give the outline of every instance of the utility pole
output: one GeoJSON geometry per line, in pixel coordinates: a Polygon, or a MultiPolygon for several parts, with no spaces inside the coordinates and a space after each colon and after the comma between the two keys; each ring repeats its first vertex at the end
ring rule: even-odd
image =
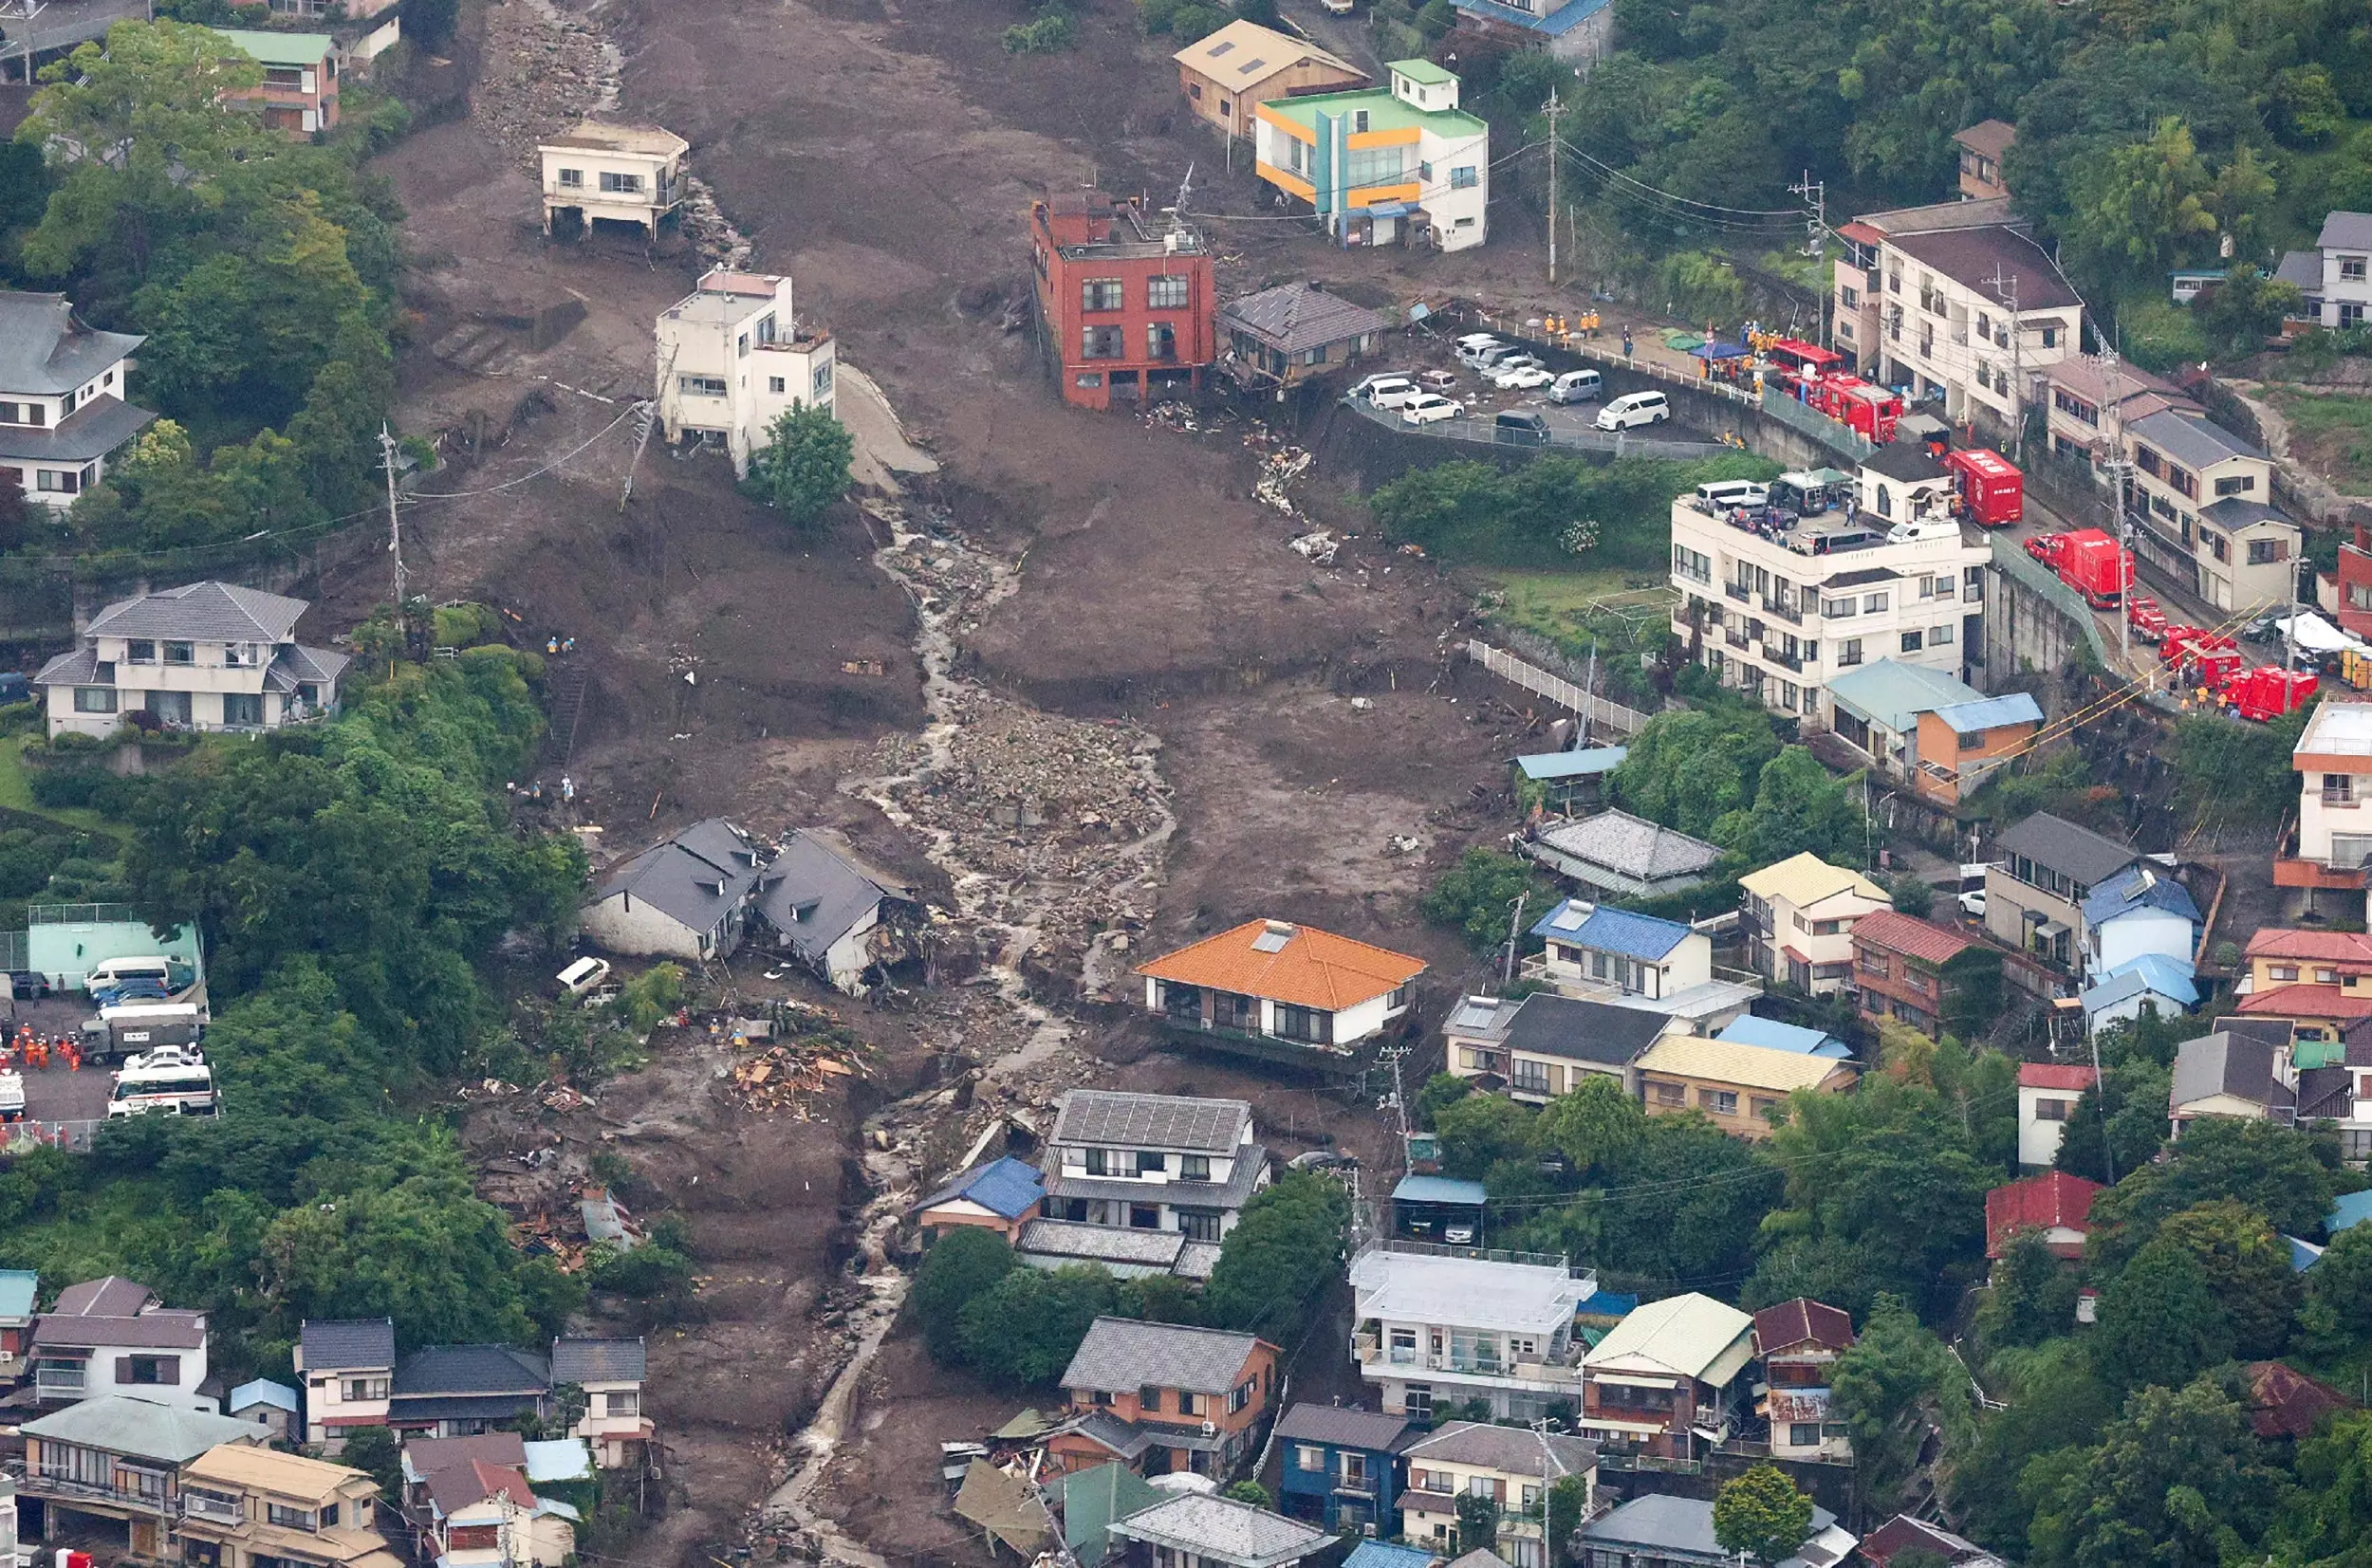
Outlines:
{"type": "Polygon", "coordinates": [[[1558,249],[1560,144],[1557,125],[1564,110],[1559,89],[1552,85],[1551,98],[1544,107],[1548,128],[1549,175],[1547,280],[1552,286],[1557,283],[1558,249]]]}
{"type": "MultiPolygon", "coordinates": [[[[2122,425],[2122,388],[2121,360],[2114,344],[2104,346],[2102,358],[2109,406],[2102,411],[2109,434],[2109,461],[2104,465],[2115,519],[2115,535],[2125,559],[2131,558],[2132,539],[2125,492],[2130,465],[2126,462],[2122,425]]],[[[2129,610],[2121,614],[2121,654],[2129,665],[2131,658],[2132,619],[2129,610]]],[[[2128,595],[2132,585],[2125,584],[2128,595]]]]}
{"type": "MultiPolygon", "coordinates": [[[[1790,188],[1790,192],[1804,198],[1808,209],[1807,244],[1803,254],[1816,259],[1824,254],[1827,227],[1825,220],[1825,182],[1814,180],[1807,168],[1800,182],[1790,188]]],[[[1823,278],[1816,338],[1824,346],[1829,342],[1830,324],[1828,315],[1830,297],[1834,292],[1832,279],[1823,278]]]]}
{"type": "Polygon", "coordinates": [[[1542,1475],[1541,1497],[1543,1530],[1543,1568],[1553,1568],[1557,1559],[1552,1524],[1552,1475],[1554,1461],[1547,1436],[1550,1419],[1545,1416],[1538,1421],[1529,1425],[1540,1442],[1542,1457],[1542,1475]]]}
{"type": "Polygon", "coordinates": [[[2013,273],[2005,278],[1997,266],[1995,274],[1988,282],[1998,297],[2007,299],[2012,364],[2010,394],[2012,407],[2011,434],[2013,453],[2023,462],[2023,439],[2025,429],[2025,409],[2028,391],[2022,369],[2023,330],[2018,303],[2019,277],[2013,273]]]}
{"type": "Polygon", "coordinates": [[[1520,895],[1513,902],[1510,932],[1504,957],[1502,986],[1503,989],[1511,984],[1512,968],[1517,949],[1518,936],[1523,912],[1529,894],[1528,890],[1520,895]]]}
{"type": "Polygon", "coordinates": [[[386,424],[383,422],[380,438],[385,480],[390,536],[388,548],[393,562],[392,582],[393,601],[399,628],[403,614],[406,594],[407,575],[401,553],[400,523],[396,486],[398,464],[398,449],[386,424]]]}

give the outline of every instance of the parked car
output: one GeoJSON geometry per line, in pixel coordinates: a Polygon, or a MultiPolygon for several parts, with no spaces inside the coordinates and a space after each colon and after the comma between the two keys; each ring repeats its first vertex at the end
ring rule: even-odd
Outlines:
{"type": "Polygon", "coordinates": [[[1476,368],[1482,363],[1482,356],[1508,347],[1501,340],[1486,335],[1460,341],[1456,352],[1458,361],[1470,368],[1476,368]]]}
{"type": "Polygon", "coordinates": [[[1372,407],[1387,410],[1402,408],[1422,393],[1413,380],[1405,377],[1398,377],[1383,382],[1369,392],[1368,400],[1372,407]]]}
{"type": "Polygon", "coordinates": [[[1401,418],[1406,425],[1417,426],[1460,416],[1465,412],[1462,403],[1436,395],[1421,393],[1401,408],[1401,418]]]}
{"type": "Polygon", "coordinates": [[[1546,446],[1549,439],[1549,431],[1544,416],[1533,412],[1511,411],[1499,413],[1493,421],[1493,437],[1497,443],[1529,446],[1546,446]]]}
{"type": "Polygon", "coordinates": [[[1770,489],[1767,485],[1743,480],[1707,482],[1696,487],[1696,495],[1700,502],[1717,510],[1738,507],[1756,507],[1769,505],[1770,489]]]}
{"type": "Polygon", "coordinates": [[[1529,367],[1546,367],[1536,355],[1519,352],[1502,358],[1491,365],[1485,373],[1487,378],[1495,382],[1500,376],[1529,367]]]}
{"type": "Polygon", "coordinates": [[[1386,392],[1395,387],[1410,386],[1414,384],[1409,376],[1403,373],[1377,373],[1363,378],[1350,388],[1349,396],[1354,398],[1363,398],[1373,402],[1380,392],[1386,392]]]}
{"type": "Polygon", "coordinates": [[[1987,898],[1985,891],[1981,889],[1964,892],[1957,895],[1957,902],[1963,914],[1973,920],[1983,920],[1986,912],[1987,898]]]}
{"type": "Polygon", "coordinates": [[[1609,401],[1602,410],[1595,421],[1598,430],[1613,432],[1666,421],[1670,416],[1670,404],[1665,393],[1652,391],[1628,394],[1609,401]]]}
{"type": "Polygon", "coordinates": [[[1537,363],[1518,366],[1512,369],[1503,369],[1492,376],[1493,385],[1502,390],[1530,390],[1547,386],[1553,379],[1552,373],[1537,363]]]}
{"type": "Polygon", "coordinates": [[[1460,384],[1459,378],[1454,373],[1442,370],[1430,370],[1419,373],[1417,379],[1421,390],[1440,395],[1446,395],[1457,389],[1460,384]]]}
{"type": "Polygon", "coordinates": [[[1583,369],[1566,372],[1557,377],[1549,388],[1548,397],[1552,403],[1566,404],[1595,399],[1603,396],[1603,384],[1602,374],[1596,370],[1583,369]]]}
{"type": "Polygon", "coordinates": [[[562,994],[571,998],[582,998],[602,985],[611,974],[612,967],[606,960],[589,956],[577,959],[558,972],[555,978],[562,994]]]}
{"type": "Polygon", "coordinates": [[[51,989],[47,977],[39,971],[26,970],[8,971],[12,996],[15,1000],[37,999],[49,996],[51,989]]]}
{"type": "Polygon", "coordinates": [[[1353,0],[1320,0],[1321,7],[1329,13],[1338,16],[1347,16],[1353,12],[1353,0]]]}

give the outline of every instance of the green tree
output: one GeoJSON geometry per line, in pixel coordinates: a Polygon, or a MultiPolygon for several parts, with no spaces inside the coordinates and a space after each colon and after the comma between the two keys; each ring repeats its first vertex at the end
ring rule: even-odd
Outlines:
{"type": "Polygon", "coordinates": [[[1992,1270],[1992,1284],[1978,1310],[1979,1337],[1988,1355],[2003,1348],[2035,1345],[2072,1330],[2077,1290],[2075,1273],[2052,1252],[2041,1230],[2029,1228],[2014,1234],[1992,1270]]]}
{"type": "Polygon", "coordinates": [[[2261,351],[2268,340],[2279,332],[2285,319],[2303,311],[2303,295],[2294,285],[2269,278],[2254,267],[2244,265],[2232,268],[2226,279],[2202,290],[2191,304],[2201,329],[2219,357],[2236,358],[2261,351]]]}
{"type": "Polygon", "coordinates": [[[460,0],[407,0],[404,21],[405,36],[419,47],[435,50],[451,41],[457,22],[460,0]]]}
{"type": "Polygon", "coordinates": [[[1915,1465],[1922,1432],[1915,1415],[1932,1410],[1944,1424],[1948,1436],[1962,1441],[1971,1431],[1966,1374],[1942,1343],[1919,1322],[1905,1301],[1890,1296],[1881,1296],[1853,1346],[1839,1356],[1831,1372],[1832,1414],[1847,1428],[1866,1496],[1892,1498],[1915,1465]]]}
{"type": "Polygon", "coordinates": [[[2208,1568],[2252,1552],[2278,1493],[2280,1473],[2265,1464],[2241,1405],[2213,1380],[2200,1379],[2178,1390],[2152,1386],[2134,1395],[2096,1447],[2077,1454],[2054,1475],[2029,1531],[2029,1561],[2036,1568],[2208,1568]]]}
{"type": "Polygon", "coordinates": [[[1456,1545],[1459,1554],[1492,1550],[1497,1543],[1497,1504],[1492,1497],[1462,1491],[1455,1501],[1456,1545]]]}
{"type": "MultiPolygon", "coordinates": [[[[1717,821],[1753,806],[1765,768],[1778,757],[1780,747],[1767,714],[1734,708],[1713,711],[1694,709],[1657,714],[1631,739],[1625,758],[1609,778],[1616,802],[1640,816],[1703,839],[1714,835],[1717,821]]],[[[1794,783],[1793,769],[1784,777],[1794,783]]]]}
{"type": "Polygon", "coordinates": [[[1001,1235],[979,1227],[962,1227],[950,1229],[931,1245],[916,1272],[910,1297],[931,1356],[944,1366],[962,1360],[961,1315],[972,1301],[996,1284],[1018,1264],[1012,1250],[1001,1235]]]}
{"type": "Polygon", "coordinates": [[[2113,1272],[2153,1237],[2165,1217],[2201,1203],[2230,1198],[2256,1210],[2281,1234],[2314,1234],[2339,1190],[2336,1148],[2326,1139],[2268,1121],[2205,1116],[2188,1126],[2162,1161],[2138,1168],[2096,1199],[2089,1219],[2093,1231],[2088,1245],[2096,1271],[2113,1272]]]}
{"type": "Polygon", "coordinates": [[[767,444],[751,453],[744,492],[783,513],[793,528],[811,528],[848,489],[854,448],[852,436],[828,409],[805,405],[785,411],[769,429],[767,444]]]}
{"type": "Polygon", "coordinates": [[[1433,1129],[1440,1111],[1466,1098],[1475,1091],[1472,1080],[1445,1071],[1432,1075],[1420,1090],[1412,1108],[1415,1126],[1428,1130],[1433,1129]]]}
{"type": "Polygon", "coordinates": [[[1501,1095],[1473,1095],[1442,1108],[1434,1116],[1445,1171],[1467,1179],[1480,1179],[1496,1164],[1530,1153],[1535,1143],[1537,1113],[1501,1095]]]}
{"type": "Polygon", "coordinates": [[[403,1494],[400,1449],[391,1430],[383,1425],[345,1429],[338,1462],[352,1468],[361,1470],[379,1484],[382,1498],[400,1498],[403,1494]]]}
{"type": "Polygon", "coordinates": [[[2203,239],[2215,233],[2218,225],[2209,203],[2214,183],[2197,151],[2191,128],[2177,116],[2161,117],[2147,139],[2119,147],[2084,175],[2068,238],[2080,245],[2085,255],[2111,270],[2132,277],[2155,276],[2193,253],[2203,239]]]}
{"type": "Polygon", "coordinates": [[[1813,1500],[1773,1465],[1761,1462],[1720,1485],[1714,1502],[1712,1518],[1715,1540],[1725,1552],[1746,1556],[1768,1568],[1792,1556],[1811,1532],[1813,1500]]]}
{"type": "MultiPolygon", "coordinates": [[[[1524,859],[1497,850],[1470,848],[1428,888],[1418,906],[1426,920],[1458,931],[1477,953],[1495,953],[1509,941],[1516,899],[1524,897],[1527,908],[1544,915],[1558,903],[1553,887],[1524,859]]],[[[1520,930],[1515,940],[1528,946],[1520,930]]]]}
{"type": "Polygon", "coordinates": [[[1830,858],[1858,862],[1863,837],[1862,816],[1849,799],[1845,783],[1833,777],[1805,747],[1786,747],[1759,771],[1752,806],[1716,820],[1711,832],[1715,840],[1751,864],[1770,864],[1807,851],[1830,858]]]}
{"type": "Polygon", "coordinates": [[[1023,1267],[1013,1269],[964,1305],[958,1315],[958,1337],[966,1360],[993,1385],[1013,1390],[1052,1388],[1098,1317],[1109,1314],[1118,1303],[1117,1282],[1104,1269],[1084,1265],[1072,1265],[1050,1271],[1023,1267]]]}
{"type": "Polygon", "coordinates": [[[1340,1183],[1312,1171],[1288,1171],[1247,1201],[1238,1224],[1227,1234],[1205,1294],[1206,1308],[1214,1324],[1257,1335],[1282,1346],[1296,1342],[1317,1298],[1340,1271],[1349,1215],[1349,1196],[1340,1183]]]}
{"type": "Polygon", "coordinates": [[[2116,1413],[2116,1403],[2092,1373],[2085,1341],[2060,1337],[2030,1348],[1991,1351],[1986,1365],[1987,1380],[2008,1408],[1984,1414],[1975,1441],[1951,1451],[1944,1476],[1949,1505],[1971,1537],[2007,1551],[2025,1552],[2035,1495],[2020,1483],[2029,1467],[2057,1452],[2075,1452],[2095,1441],[2116,1413]]]}
{"type": "Polygon", "coordinates": [[[2343,1411],[2333,1414],[2322,1429],[2299,1444],[2294,1467],[2299,1485],[2287,1490],[2269,1544],[2275,1561],[2337,1565],[2341,1568],[2362,1568],[2367,1541],[2372,1541],[2372,1411],[2343,1411]]]}
{"type": "Polygon", "coordinates": [[[2143,1247],[2102,1293],[2099,1327],[2091,1338],[2095,1364],[2103,1382],[2123,1393],[2145,1388],[2179,1388],[2202,1371],[2230,1358],[2233,1348],[2233,1329],[2227,1314],[2212,1295],[2207,1272],[2194,1254],[2170,1241],[2156,1241],[2143,1247]]]}
{"type": "Polygon", "coordinates": [[[1273,1501],[1268,1489],[1256,1480],[1247,1479],[1235,1483],[1226,1489],[1225,1496],[1265,1509],[1270,1508],[1273,1501]]]}
{"type": "Polygon", "coordinates": [[[2307,1275],[2300,1326],[2306,1344],[2324,1356],[2335,1357],[2358,1351],[2372,1340],[2372,1226],[2356,1225],[2337,1234],[2307,1275]]]}
{"type": "Polygon", "coordinates": [[[2211,1294],[2230,1322],[2235,1354],[2246,1360],[2278,1356],[2286,1344],[2301,1298],[2299,1277],[2292,1266],[2289,1246],[2257,1211],[2229,1198],[2194,1206],[2171,1216],[2158,1228],[2157,1242],[2186,1249],[2201,1264],[2211,1294]]]}
{"type": "Polygon", "coordinates": [[[1892,907],[1897,911],[1917,918],[1927,919],[1933,912],[1937,896],[1935,887],[1923,877],[1906,870],[1891,877],[1886,884],[1892,907]]]}
{"type": "Polygon", "coordinates": [[[2171,1079],[2169,1070],[2143,1056],[2106,1068],[2100,1085],[2084,1090],[2069,1110],[2054,1168],[2104,1184],[2111,1175],[2138,1172],[2155,1156],[2166,1136],[2165,1110],[2171,1079]]]}

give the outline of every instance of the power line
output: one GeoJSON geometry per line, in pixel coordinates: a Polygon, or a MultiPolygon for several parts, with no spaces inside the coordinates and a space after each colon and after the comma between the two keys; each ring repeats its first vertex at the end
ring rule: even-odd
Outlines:
{"type": "Polygon", "coordinates": [[[542,466],[513,479],[482,489],[456,492],[415,492],[404,499],[411,503],[430,500],[469,498],[495,493],[511,489],[552,471],[593,445],[631,418],[646,406],[644,402],[639,401],[629,405],[614,419],[582,443],[542,466]]]}
{"type": "Polygon", "coordinates": [[[1656,187],[1559,138],[1556,144],[1587,165],[1647,194],[1662,200],[1709,212],[1765,221],[1783,220],[1790,227],[1802,221],[1803,212],[1800,208],[1764,210],[1745,209],[1706,202],[1656,187]]]}

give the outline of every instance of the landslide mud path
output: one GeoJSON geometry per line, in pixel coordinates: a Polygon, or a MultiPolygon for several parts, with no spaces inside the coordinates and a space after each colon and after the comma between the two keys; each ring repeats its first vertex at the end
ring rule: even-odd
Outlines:
{"type": "MultiPolygon", "coordinates": [[[[960,631],[1019,586],[1021,562],[979,549],[941,520],[920,526],[898,500],[868,500],[865,510],[891,535],[875,563],[914,597],[929,723],[891,772],[847,780],[842,786],[918,838],[954,884],[954,924],[968,931],[988,957],[963,1011],[961,1047],[980,1070],[972,1107],[1006,1098],[1039,1099],[1063,1079],[1072,1024],[1030,997],[1021,966],[1040,946],[1049,926],[1072,927],[1136,885],[1151,886],[1175,824],[1150,746],[1134,746],[1125,759],[1153,815],[1145,830],[1012,876],[1009,839],[972,831],[959,804],[951,820],[939,784],[964,771],[960,759],[972,727],[1022,714],[1044,731],[1076,730],[1109,748],[1110,728],[1034,712],[957,673],[960,631]],[[991,842],[1001,851],[995,858],[978,853],[991,842]]],[[[863,1168],[873,1193],[861,1213],[854,1268],[869,1293],[850,1318],[857,1332],[852,1351],[802,1433],[794,1470],[762,1506],[768,1527],[797,1532],[814,1559],[857,1568],[891,1568],[886,1559],[846,1532],[818,1505],[818,1496],[855,1422],[860,1389],[905,1299],[910,1279],[889,1255],[888,1243],[919,1189],[921,1150],[966,1116],[953,1084],[923,1091],[884,1107],[862,1124],[863,1168]]],[[[1084,980],[1100,985],[1121,950],[1096,940],[1080,955],[1084,980]]]]}

